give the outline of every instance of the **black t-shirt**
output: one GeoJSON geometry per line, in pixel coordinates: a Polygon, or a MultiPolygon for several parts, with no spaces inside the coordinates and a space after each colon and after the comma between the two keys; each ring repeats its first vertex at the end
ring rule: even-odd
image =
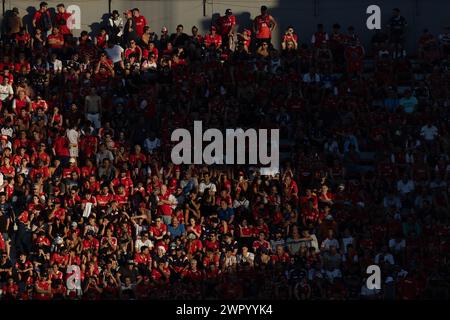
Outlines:
{"type": "Polygon", "coordinates": [[[179,256],[179,257],[175,255],[175,256],[169,258],[169,264],[173,267],[183,268],[187,267],[189,263],[188,262],[187,258],[183,255],[179,256]]]}
{"type": "Polygon", "coordinates": [[[391,32],[398,34],[402,34],[407,24],[406,20],[403,16],[400,16],[396,17],[391,17],[390,22],[390,26],[391,32]]]}
{"type": "Polygon", "coordinates": [[[3,213],[4,214],[0,214],[0,233],[6,233],[7,231],[7,225],[8,217],[3,213]]]}
{"type": "Polygon", "coordinates": [[[131,269],[131,270],[127,267],[121,267],[119,270],[120,275],[121,275],[120,279],[123,283],[124,282],[126,277],[128,277],[130,278],[132,283],[135,283],[137,279],[138,273],[137,269],[135,268],[131,269]]]}
{"type": "Polygon", "coordinates": [[[189,37],[187,34],[183,33],[177,36],[177,34],[175,33],[170,36],[169,41],[171,42],[174,47],[183,47],[189,41],[189,37]]]}
{"type": "MultiPolygon", "coordinates": [[[[0,263],[0,269],[7,269],[12,268],[12,264],[10,260],[8,258],[5,263],[1,262],[0,263]]],[[[8,272],[4,271],[0,271],[0,282],[6,282],[8,277],[8,272]]]]}
{"type": "Polygon", "coordinates": [[[232,250],[230,251],[235,251],[233,250],[238,249],[238,245],[237,241],[234,241],[234,240],[230,243],[228,243],[225,241],[222,242],[221,245],[222,250],[225,249],[225,251],[232,250]]]}

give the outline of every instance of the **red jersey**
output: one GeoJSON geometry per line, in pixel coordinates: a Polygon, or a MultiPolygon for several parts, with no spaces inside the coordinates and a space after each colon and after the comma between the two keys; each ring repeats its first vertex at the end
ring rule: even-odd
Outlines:
{"type": "Polygon", "coordinates": [[[71,16],[71,13],[67,12],[61,13],[58,12],[55,17],[56,24],[58,25],[60,33],[63,35],[67,35],[71,34],[71,32],[68,26],[68,22],[71,16]],[[64,22],[66,23],[61,23],[64,22]]]}
{"type": "Polygon", "coordinates": [[[209,34],[208,33],[205,37],[204,44],[205,42],[205,47],[209,48],[212,45],[216,46],[215,47],[215,48],[219,48],[222,44],[222,36],[218,34],[213,35],[209,34]]]}
{"type": "Polygon", "coordinates": [[[56,155],[56,156],[61,157],[68,157],[70,156],[69,149],[69,142],[66,136],[60,136],[56,138],[54,142],[54,147],[56,155]]]}
{"type": "Polygon", "coordinates": [[[223,16],[217,19],[217,27],[219,31],[222,36],[228,36],[228,35],[236,24],[236,17],[233,15],[229,16],[223,16]]]}
{"type": "Polygon", "coordinates": [[[188,269],[183,272],[184,279],[185,278],[191,281],[201,281],[203,278],[203,274],[200,270],[196,270],[188,269]]]}
{"type": "Polygon", "coordinates": [[[347,68],[348,72],[362,72],[364,54],[364,50],[362,46],[350,46],[345,49],[345,57],[347,61],[347,68]]]}
{"type": "Polygon", "coordinates": [[[83,241],[83,249],[91,249],[98,250],[99,246],[99,241],[97,239],[93,238],[91,239],[93,240],[89,240],[87,239],[83,241]]]}
{"type": "Polygon", "coordinates": [[[155,225],[154,225],[150,227],[150,231],[153,235],[155,237],[161,237],[164,233],[165,231],[167,234],[167,226],[165,224],[161,223],[161,225],[159,227],[155,225]]]}
{"type": "Polygon", "coordinates": [[[328,40],[328,35],[326,32],[322,31],[318,31],[312,35],[312,44],[317,48],[321,46],[322,44],[327,42],[328,40]]]}
{"type": "Polygon", "coordinates": [[[56,35],[52,34],[47,37],[47,38],[50,48],[55,49],[61,49],[64,45],[64,38],[62,34],[58,34],[56,35]]]}
{"type": "Polygon", "coordinates": [[[107,206],[109,202],[111,202],[114,198],[114,196],[113,195],[108,193],[108,194],[105,195],[101,194],[97,196],[96,197],[97,202],[99,206],[107,206]]]}
{"type": "Polygon", "coordinates": [[[97,35],[96,38],[97,46],[104,49],[105,47],[106,49],[107,39],[107,34],[103,34],[105,35],[97,35]]]}
{"type": "Polygon", "coordinates": [[[152,259],[150,255],[151,254],[144,255],[146,254],[140,253],[136,253],[135,257],[134,262],[139,265],[140,264],[146,265],[151,267],[152,259]]]}
{"type": "Polygon", "coordinates": [[[147,21],[145,17],[141,15],[138,17],[134,17],[134,20],[136,24],[136,32],[139,37],[141,37],[144,33],[144,28],[147,24],[147,21]]]}
{"type": "Polygon", "coordinates": [[[256,27],[256,38],[261,39],[266,39],[271,38],[272,16],[268,15],[260,15],[255,18],[254,23],[256,27]]]}

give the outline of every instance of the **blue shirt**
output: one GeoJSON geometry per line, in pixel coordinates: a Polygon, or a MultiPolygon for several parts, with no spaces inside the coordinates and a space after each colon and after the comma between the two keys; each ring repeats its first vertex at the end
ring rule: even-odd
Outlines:
{"type": "Polygon", "coordinates": [[[185,233],[185,225],[180,223],[177,228],[174,228],[172,224],[171,223],[168,227],[168,232],[170,233],[170,237],[173,238],[175,238],[180,236],[184,233],[185,233]]]}
{"type": "Polygon", "coordinates": [[[218,211],[218,218],[221,220],[223,220],[228,221],[233,215],[234,217],[234,210],[232,208],[228,208],[224,210],[225,209],[219,208],[218,211]]]}

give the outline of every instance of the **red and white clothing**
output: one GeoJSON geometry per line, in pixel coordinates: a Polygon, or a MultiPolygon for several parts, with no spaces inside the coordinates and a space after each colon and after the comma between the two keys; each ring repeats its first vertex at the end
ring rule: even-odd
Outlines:
{"type": "Polygon", "coordinates": [[[214,44],[215,48],[219,48],[222,44],[222,36],[218,34],[213,35],[211,34],[207,34],[204,39],[205,47],[209,48],[212,44],[213,46],[214,44]]]}
{"type": "Polygon", "coordinates": [[[267,39],[271,38],[272,17],[273,16],[267,15],[260,15],[255,18],[254,23],[256,27],[256,33],[255,37],[258,39],[267,39]]]}

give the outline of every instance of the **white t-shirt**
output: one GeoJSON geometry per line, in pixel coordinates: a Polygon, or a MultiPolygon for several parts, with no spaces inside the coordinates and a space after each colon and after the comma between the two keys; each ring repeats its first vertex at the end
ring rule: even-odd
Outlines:
{"type": "Polygon", "coordinates": [[[5,84],[7,85],[0,84],[0,100],[4,101],[10,96],[8,95],[13,95],[14,93],[12,86],[9,84],[5,84]]]}
{"type": "Polygon", "coordinates": [[[0,192],[4,192],[4,188],[1,187],[4,183],[4,180],[3,175],[1,172],[0,175],[0,192]]]}
{"type": "Polygon", "coordinates": [[[105,52],[106,52],[108,56],[112,61],[114,63],[120,62],[122,60],[121,55],[124,50],[121,46],[117,45],[115,45],[111,48],[107,47],[106,49],[105,47],[105,52]]]}
{"type": "Polygon", "coordinates": [[[139,238],[136,242],[135,246],[136,252],[141,252],[141,248],[144,246],[147,246],[150,250],[153,249],[154,245],[152,241],[149,239],[145,240],[147,241],[143,241],[140,239],[139,238]]]}
{"type": "Polygon", "coordinates": [[[212,191],[216,192],[217,191],[216,189],[216,185],[214,183],[210,182],[207,184],[204,183],[206,182],[201,182],[199,186],[199,192],[201,193],[205,192],[203,191],[208,188],[212,191]]]}

